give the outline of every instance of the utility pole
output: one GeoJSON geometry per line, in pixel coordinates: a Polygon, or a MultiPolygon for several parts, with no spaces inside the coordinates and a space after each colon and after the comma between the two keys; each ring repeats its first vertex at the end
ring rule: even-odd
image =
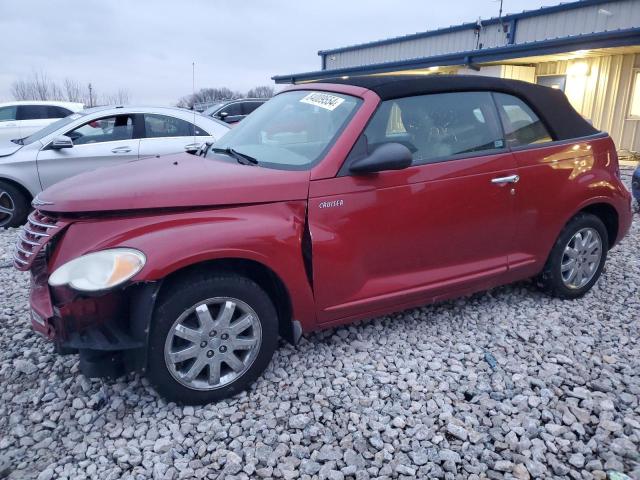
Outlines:
{"type": "Polygon", "coordinates": [[[90,82],[88,86],[89,94],[89,107],[93,107],[94,106],[93,103],[92,85],[90,82]]]}

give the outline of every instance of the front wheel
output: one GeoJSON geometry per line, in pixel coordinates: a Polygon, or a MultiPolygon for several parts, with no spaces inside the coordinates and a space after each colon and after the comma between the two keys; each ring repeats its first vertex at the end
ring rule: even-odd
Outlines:
{"type": "Polygon", "coordinates": [[[30,207],[28,198],[13,184],[4,181],[0,181],[0,228],[8,228],[22,226],[26,221],[30,207]]]}
{"type": "Polygon", "coordinates": [[[278,334],[278,321],[276,311],[268,295],[251,279],[235,275],[226,274],[208,277],[189,277],[162,297],[153,317],[149,341],[148,374],[160,394],[168,400],[186,404],[203,404],[227,398],[249,388],[268,365],[277,346],[278,334]]]}
{"type": "Polygon", "coordinates": [[[603,222],[597,217],[591,214],[582,213],[570,220],[559,236],[551,252],[539,281],[540,286],[550,295],[567,299],[580,297],[590,290],[600,276],[606,260],[608,247],[608,234],[603,222]]]}

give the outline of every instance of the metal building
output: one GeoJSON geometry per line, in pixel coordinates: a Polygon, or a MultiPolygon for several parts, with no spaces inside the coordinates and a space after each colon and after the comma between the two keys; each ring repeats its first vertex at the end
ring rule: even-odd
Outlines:
{"type": "Polygon", "coordinates": [[[575,108],[598,128],[609,132],[622,152],[640,152],[640,0],[582,0],[570,3],[399,37],[317,52],[321,58],[321,71],[275,76],[276,83],[297,83],[343,76],[401,73],[423,74],[458,73],[497,76],[535,82],[563,90],[575,108]]]}

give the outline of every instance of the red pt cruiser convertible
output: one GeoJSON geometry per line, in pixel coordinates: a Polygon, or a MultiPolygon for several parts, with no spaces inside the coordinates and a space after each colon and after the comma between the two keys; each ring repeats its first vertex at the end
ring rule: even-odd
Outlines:
{"type": "Polygon", "coordinates": [[[222,399],[249,387],[267,366],[281,337],[296,343],[302,333],[442,300],[533,277],[548,294],[570,299],[584,295],[599,278],[608,252],[628,231],[631,219],[630,196],[621,182],[615,147],[609,135],[595,129],[575,112],[561,92],[532,84],[493,78],[454,76],[406,77],[376,76],[294,86],[273,98],[213,145],[196,156],[184,154],[147,159],[84,174],[59,183],[36,197],[31,218],[20,234],[15,253],[15,267],[31,271],[32,328],[53,340],[59,353],[79,353],[81,371],[88,376],[113,376],[128,371],[144,371],[165,398],[186,403],[203,403],[222,399]]]}

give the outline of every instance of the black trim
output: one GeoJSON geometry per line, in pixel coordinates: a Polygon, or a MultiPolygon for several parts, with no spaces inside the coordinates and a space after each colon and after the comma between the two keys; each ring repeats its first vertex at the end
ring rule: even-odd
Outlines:
{"type": "Polygon", "coordinates": [[[584,136],[567,139],[559,140],[555,140],[550,142],[540,143],[534,143],[522,145],[511,147],[508,149],[512,152],[518,152],[524,150],[528,150],[544,148],[552,146],[558,146],[565,145],[573,143],[607,137],[608,133],[603,131],[599,131],[591,135],[584,136]]]}
{"type": "Polygon", "coordinates": [[[133,117],[133,139],[141,139],[146,138],[146,131],[145,126],[144,113],[137,113],[132,115],[133,117]]]}
{"type": "Polygon", "coordinates": [[[129,299],[130,308],[129,315],[129,327],[131,337],[142,345],[139,349],[129,350],[123,353],[124,361],[124,365],[127,371],[145,371],[147,366],[148,346],[148,337],[150,329],[150,323],[161,286],[163,282],[161,281],[150,282],[134,285],[130,294],[129,299]]]}

